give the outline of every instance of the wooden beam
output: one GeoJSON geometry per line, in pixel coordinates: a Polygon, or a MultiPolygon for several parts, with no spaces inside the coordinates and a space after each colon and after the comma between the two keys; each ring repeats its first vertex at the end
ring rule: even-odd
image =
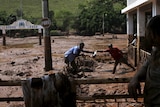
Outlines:
{"type": "MultiPolygon", "coordinates": [[[[79,78],[77,79],[78,78],[74,79],[74,81],[77,85],[80,84],[102,84],[117,83],[128,83],[130,80],[130,78],[113,78],[115,79],[111,78],[79,78]]],[[[21,86],[21,82],[23,81],[27,81],[25,80],[13,80],[15,81],[11,80],[1,80],[0,82],[0,86],[21,86]]]]}
{"type": "Polygon", "coordinates": [[[13,80],[15,81],[11,80],[1,80],[0,82],[0,86],[21,86],[21,82],[26,80],[13,80]]]}
{"type": "Polygon", "coordinates": [[[117,83],[128,83],[129,82],[131,78],[82,78],[78,79],[75,79],[75,84],[79,85],[80,84],[104,84],[117,83]]]}
{"type": "Polygon", "coordinates": [[[23,97],[11,97],[7,98],[0,98],[0,102],[9,101],[7,102],[12,101],[24,101],[23,97]]]}
{"type": "MultiPolygon", "coordinates": [[[[100,99],[120,99],[125,98],[123,99],[128,98],[133,98],[133,97],[127,94],[123,94],[125,95],[104,95],[90,96],[78,96],[77,95],[76,100],[85,101],[90,101],[100,99]]],[[[24,101],[23,97],[10,97],[6,98],[0,98],[0,102],[9,101],[24,101]]],[[[139,95],[138,94],[138,98],[143,98],[143,94],[139,95]]]]}
{"type": "MultiPolygon", "coordinates": [[[[104,95],[90,96],[77,96],[76,99],[79,100],[84,101],[88,101],[100,99],[120,99],[125,98],[123,99],[128,98],[133,98],[133,97],[127,94],[123,94],[125,95],[104,95]]],[[[138,98],[143,98],[143,94],[139,95],[138,94],[138,98]]]]}
{"type": "MultiPolygon", "coordinates": [[[[71,81],[74,81],[76,85],[85,84],[103,84],[118,83],[128,83],[129,82],[131,78],[76,78],[73,80],[71,81]]],[[[11,80],[1,80],[0,82],[0,86],[21,86],[21,82],[23,81],[27,81],[25,80],[13,80],[15,81],[11,80]]],[[[140,81],[143,82],[145,81],[140,81]]]]}

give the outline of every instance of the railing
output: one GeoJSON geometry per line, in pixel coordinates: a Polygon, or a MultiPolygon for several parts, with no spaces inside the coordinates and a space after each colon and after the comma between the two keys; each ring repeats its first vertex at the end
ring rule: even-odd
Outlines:
{"type": "MultiPolygon", "coordinates": [[[[130,78],[113,78],[115,79],[111,78],[105,78],[107,79],[98,78],[89,78],[91,79],[85,78],[87,79],[75,79],[75,83],[76,85],[89,84],[106,84],[121,83],[128,83],[130,80],[130,78]]],[[[133,97],[127,94],[122,94],[120,95],[101,95],[97,96],[99,95],[93,96],[84,96],[86,97],[82,96],[78,96],[77,99],[77,100],[81,100],[86,101],[98,99],[116,99],[127,98],[131,98],[133,97]]],[[[143,95],[138,95],[139,98],[143,98],[143,95]]]]}
{"type": "Polygon", "coordinates": [[[131,45],[129,45],[128,50],[128,59],[132,64],[133,66],[137,66],[137,48],[135,46],[131,45]]]}
{"type": "MultiPolygon", "coordinates": [[[[137,48],[135,46],[129,45],[128,50],[128,60],[135,66],[137,66],[137,48]]],[[[139,63],[138,63],[140,66],[143,62],[147,60],[147,59],[151,54],[148,52],[141,49],[140,48],[140,52],[139,56],[140,54],[139,59],[139,63]]]]}
{"type": "MultiPolygon", "coordinates": [[[[99,78],[86,78],[84,79],[75,79],[74,81],[75,85],[88,84],[106,84],[121,83],[128,83],[130,80],[130,78],[113,78],[115,79],[109,78],[105,79],[99,78]]],[[[97,96],[99,95],[93,96],[77,96],[77,100],[82,101],[89,101],[99,99],[116,99],[114,100],[118,99],[133,98],[129,95],[127,94],[124,94],[120,95],[101,95],[97,96]]],[[[14,81],[8,80],[10,81],[0,81],[0,86],[21,86],[21,82],[23,81],[20,80],[14,81]]],[[[8,97],[6,98],[0,98],[0,102],[7,101],[24,101],[23,98],[24,97],[8,97]]],[[[138,95],[139,98],[143,98],[143,95],[138,95]]]]}
{"type": "MultiPolygon", "coordinates": [[[[104,104],[113,104],[117,106],[115,107],[121,107],[121,104],[124,103],[132,104],[136,103],[137,104],[141,104],[139,105],[143,104],[143,102],[142,100],[138,101],[137,99],[137,101],[133,100],[133,98],[128,94],[125,94],[121,93],[123,94],[113,95],[100,95],[86,96],[88,95],[82,96],[77,96],[76,99],[76,103],[79,104],[85,103],[104,104]],[[132,98],[132,100],[130,99],[132,98]]],[[[82,78],[84,79],[80,78],[82,79],[74,79],[73,81],[75,85],[73,86],[82,85],[86,85],[90,84],[91,85],[96,84],[94,85],[99,84],[117,84],[121,83],[125,85],[127,85],[131,78],[104,78],[106,79],[100,78],[82,78]]],[[[21,86],[21,82],[23,81],[19,80],[15,81],[10,81],[10,80],[8,81],[0,81],[0,86],[21,86]]],[[[4,102],[5,101],[9,102],[14,101],[19,101],[24,102],[24,101],[23,97],[8,97],[6,98],[0,98],[0,102],[4,102]]],[[[143,98],[143,94],[139,95],[138,94],[138,98],[143,98]]],[[[122,90],[124,90],[123,88],[122,90]]]]}
{"type": "MultiPolygon", "coordinates": [[[[20,80],[16,81],[8,80],[2,81],[4,80],[0,80],[0,85],[1,87],[10,86],[15,86],[13,87],[17,86],[20,87],[21,85],[21,81],[20,80]]],[[[2,97],[4,98],[0,98],[0,102],[1,102],[8,101],[6,102],[11,101],[24,101],[23,98],[24,97],[2,97]]]]}
{"type": "Polygon", "coordinates": [[[140,50],[140,59],[139,63],[141,64],[146,61],[151,54],[151,53],[148,52],[141,49],[140,50]]]}

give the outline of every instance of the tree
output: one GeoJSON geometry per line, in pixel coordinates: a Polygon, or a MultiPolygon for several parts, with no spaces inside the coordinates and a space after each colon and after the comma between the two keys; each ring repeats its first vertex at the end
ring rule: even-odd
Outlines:
{"type": "Polygon", "coordinates": [[[16,11],[16,15],[19,19],[23,17],[24,17],[24,13],[23,12],[21,9],[17,9],[16,11]]]}
{"type": "Polygon", "coordinates": [[[58,12],[56,19],[61,21],[58,21],[62,23],[57,23],[58,29],[62,31],[68,31],[69,30],[71,25],[71,21],[73,17],[72,13],[68,11],[64,11],[66,10],[58,12]]]}
{"type": "Polygon", "coordinates": [[[55,15],[54,11],[49,11],[49,17],[51,21],[52,25],[51,23],[50,30],[54,30],[57,29],[57,24],[55,19],[55,15]]]}
{"type": "Polygon", "coordinates": [[[125,7],[125,2],[124,0],[118,1],[120,0],[96,0],[94,1],[90,2],[89,1],[87,5],[80,5],[79,8],[81,11],[77,18],[76,18],[74,26],[76,29],[78,33],[78,34],[83,35],[94,35],[96,31],[97,32],[101,32],[102,34],[102,26],[104,20],[105,30],[105,32],[118,33],[123,33],[125,32],[126,20],[124,20],[126,16],[121,14],[121,9],[125,7]]]}
{"type": "Polygon", "coordinates": [[[0,14],[0,25],[6,25],[7,23],[6,18],[7,20],[7,15],[6,11],[1,11],[0,14]]]}
{"type": "Polygon", "coordinates": [[[10,14],[7,19],[7,24],[11,24],[15,21],[17,20],[16,15],[10,14]]]}

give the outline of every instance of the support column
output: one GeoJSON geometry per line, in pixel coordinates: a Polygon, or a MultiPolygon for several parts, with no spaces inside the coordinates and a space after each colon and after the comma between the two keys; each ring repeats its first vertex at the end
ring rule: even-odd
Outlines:
{"type": "Polygon", "coordinates": [[[3,46],[6,46],[6,32],[3,28],[2,32],[3,36],[3,46]]]}
{"type": "Polygon", "coordinates": [[[133,14],[129,14],[128,12],[127,17],[127,34],[129,35],[133,34],[133,14]]]}
{"type": "Polygon", "coordinates": [[[145,35],[145,13],[142,9],[142,12],[139,7],[137,10],[137,65],[139,63],[140,59],[140,37],[144,37],[145,35]]]}
{"type": "Polygon", "coordinates": [[[3,46],[6,46],[6,34],[3,34],[3,46]]]}
{"type": "Polygon", "coordinates": [[[127,16],[127,30],[128,42],[127,40],[128,44],[127,42],[128,46],[130,41],[131,35],[133,35],[133,14],[128,13],[127,16]]]}
{"type": "Polygon", "coordinates": [[[154,16],[160,14],[160,1],[158,0],[153,0],[152,7],[152,16],[154,16]]]}
{"type": "Polygon", "coordinates": [[[41,29],[38,29],[39,42],[39,45],[42,45],[42,33],[41,29]]]}

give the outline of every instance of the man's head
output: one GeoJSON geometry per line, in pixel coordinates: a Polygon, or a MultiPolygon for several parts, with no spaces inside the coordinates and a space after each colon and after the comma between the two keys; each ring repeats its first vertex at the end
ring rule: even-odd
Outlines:
{"type": "Polygon", "coordinates": [[[80,49],[83,49],[85,45],[82,41],[79,45],[80,49]]]}
{"type": "Polygon", "coordinates": [[[137,38],[137,34],[135,32],[134,37],[135,38],[137,38]]]}
{"type": "Polygon", "coordinates": [[[112,48],[113,46],[114,45],[110,44],[109,43],[108,48],[112,48]]]}
{"type": "Polygon", "coordinates": [[[160,15],[158,15],[153,17],[152,17],[147,24],[146,31],[146,36],[152,46],[160,46],[160,41],[159,43],[160,39],[160,15]]]}

